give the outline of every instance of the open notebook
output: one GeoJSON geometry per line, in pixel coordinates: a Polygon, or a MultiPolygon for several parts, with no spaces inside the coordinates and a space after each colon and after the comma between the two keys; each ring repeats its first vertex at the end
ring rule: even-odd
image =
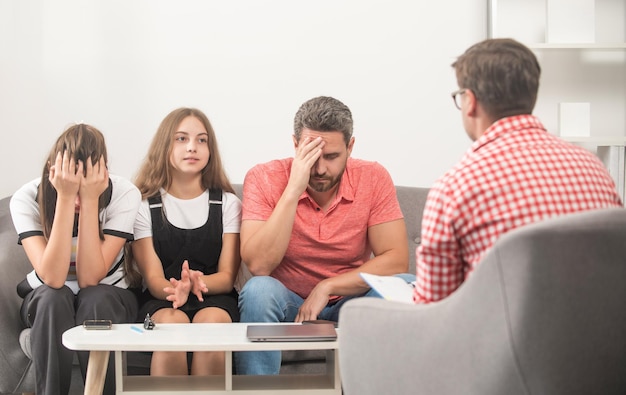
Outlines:
{"type": "Polygon", "coordinates": [[[295,324],[279,324],[257,325],[248,325],[247,330],[247,337],[250,341],[257,342],[291,342],[314,341],[332,341],[336,340],[337,336],[334,325],[329,323],[307,325],[295,324]]]}
{"type": "Polygon", "coordinates": [[[387,300],[408,303],[413,303],[413,297],[414,283],[408,283],[400,277],[390,276],[382,276],[365,273],[360,273],[361,276],[368,285],[380,294],[383,298],[387,300]]]}

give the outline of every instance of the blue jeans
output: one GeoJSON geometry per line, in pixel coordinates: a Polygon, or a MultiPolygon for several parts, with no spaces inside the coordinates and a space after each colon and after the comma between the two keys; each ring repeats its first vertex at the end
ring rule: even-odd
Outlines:
{"type": "MultiPolygon", "coordinates": [[[[239,307],[241,315],[241,322],[293,322],[304,299],[288,289],[281,282],[270,276],[255,276],[246,282],[239,295],[239,307]]],[[[281,351],[264,351],[262,352],[238,352],[234,353],[236,369],[237,374],[256,375],[270,375],[279,373],[281,362],[281,351]]],[[[342,298],[336,303],[327,305],[319,314],[318,319],[338,321],[340,308],[346,301],[358,297],[381,297],[377,292],[370,290],[364,294],[342,298]]],[[[399,277],[403,278],[408,282],[416,280],[413,274],[400,274],[399,277]]]]}

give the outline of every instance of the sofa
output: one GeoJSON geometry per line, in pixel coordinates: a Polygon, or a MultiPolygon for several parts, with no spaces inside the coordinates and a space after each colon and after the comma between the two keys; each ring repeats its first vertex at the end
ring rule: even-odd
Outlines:
{"type": "Polygon", "coordinates": [[[626,265],[626,209],[610,208],[562,216],[522,227],[503,235],[459,289],[444,300],[426,305],[396,303],[380,299],[364,298],[347,302],[340,311],[339,360],[344,395],[413,394],[451,395],[456,394],[542,394],[561,395],[594,394],[626,394],[626,265]]]}
{"type": "MultiPolygon", "coordinates": [[[[19,315],[21,300],[16,292],[16,286],[32,268],[26,257],[22,247],[17,244],[17,236],[10,216],[9,205],[10,196],[0,200],[0,271],[2,275],[0,279],[0,342],[0,393],[5,394],[28,392],[34,392],[34,371],[29,357],[30,353],[28,337],[30,331],[23,326],[19,315]]],[[[410,271],[415,274],[415,249],[420,239],[420,227],[423,208],[428,190],[427,188],[397,186],[397,193],[407,226],[407,237],[410,256],[410,271]]],[[[325,352],[305,351],[284,352],[281,374],[300,373],[318,373],[324,370],[325,352]]],[[[149,362],[149,356],[138,354],[128,358],[129,372],[146,373],[149,362]]],[[[241,287],[249,275],[243,264],[236,286],[241,287]]],[[[241,198],[241,184],[233,185],[241,198]]]]}

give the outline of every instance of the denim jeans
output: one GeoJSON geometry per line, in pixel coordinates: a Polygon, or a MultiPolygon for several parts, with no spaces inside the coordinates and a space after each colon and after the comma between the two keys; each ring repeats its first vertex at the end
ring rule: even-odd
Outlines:
{"type": "MultiPolygon", "coordinates": [[[[248,280],[241,291],[239,297],[239,307],[241,315],[241,322],[293,322],[304,299],[288,289],[281,282],[270,276],[256,276],[248,280]]],[[[234,356],[237,374],[256,375],[270,375],[279,373],[281,362],[281,351],[264,351],[262,352],[236,352],[234,356]]],[[[364,294],[342,298],[336,303],[327,305],[319,314],[318,319],[338,321],[340,307],[347,301],[357,297],[381,297],[377,292],[370,290],[364,294]]],[[[413,274],[402,274],[397,276],[404,278],[408,282],[416,280],[413,274]]]]}

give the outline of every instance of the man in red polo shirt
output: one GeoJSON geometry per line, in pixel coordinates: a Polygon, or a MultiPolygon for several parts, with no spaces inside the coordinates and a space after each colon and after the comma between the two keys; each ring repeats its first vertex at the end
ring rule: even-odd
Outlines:
{"type": "MultiPolygon", "coordinates": [[[[298,322],[317,319],[337,320],[340,307],[348,298],[373,294],[360,277],[359,271],[387,276],[408,272],[408,249],[404,219],[397,200],[395,187],[387,171],[378,163],[349,158],[354,144],[352,115],[347,106],[332,97],[317,97],[304,103],[295,116],[293,141],[296,157],[273,161],[255,166],[245,176],[241,232],[241,255],[254,277],[247,282],[241,291],[239,301],[242,322],[298,322]]],[[[235,355],[238,374],[277,374],[280,368],[281,352],[246,352],[235,355]]],[[[412,275],[406,275],[407,280],[413,280],[412,275]]]]}

